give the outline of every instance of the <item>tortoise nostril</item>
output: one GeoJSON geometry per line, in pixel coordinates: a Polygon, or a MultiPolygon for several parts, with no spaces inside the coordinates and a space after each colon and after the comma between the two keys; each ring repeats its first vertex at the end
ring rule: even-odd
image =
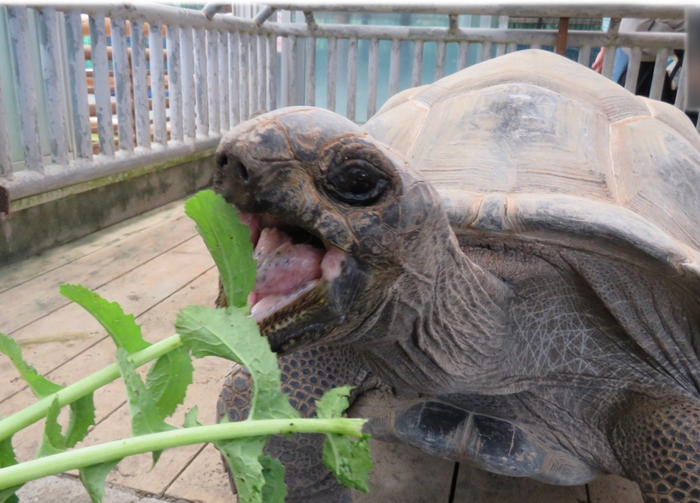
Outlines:
{"type": "Polygon", "coordinates": [[[236,173],[243,182],[247,182],[248,181],[249,175],[247,170],[245,166],[239,161],[235,163],[235,167],[234,168],[236,173]]]}
{"type": "Polygon", "coordinates": [[[217,155],[216,160],[217,169],[221,171],[222,170],[226,167],[228,159],[227,155],[222,153],[217,155]]]}

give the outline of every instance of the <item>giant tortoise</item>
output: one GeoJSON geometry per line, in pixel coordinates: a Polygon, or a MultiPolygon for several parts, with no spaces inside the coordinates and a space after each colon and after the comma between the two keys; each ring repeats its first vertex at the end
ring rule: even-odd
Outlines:
{"type": "MultiPolygon", "coordinates": [[[[356,386],[350,413],[369,418],[366,428],[378,439],[407,443],[433,455],[471,464],[489,471],[563,485],[582,484],[606,473],[619,474],[639,483],[646,502],[700,502],[700,138],[684,114],[670,105],[636,96],[585,67],[548,52],[528,50],[484,62],[433,83],[396,94],[362,127],[330,111],[308,107],[283,108],[243,122],[223,139],[218,150],[216,188],[251,227],[258,267],[257,283],[249,300],[253,315],[279,357],[290,402],[306,417],[314,414],[314,399],[327,389],[342,385],[356,386]]],[[[319,438],[312,436],[276,438],[267,449],[286,464],[291,501],[345,502],[351,497],[321,465],[319,438]]],[[[219,414],[238,421],[246,417],[249,381],[244,369],[236,366],[227,379],[218,404],[219,414]]]]}

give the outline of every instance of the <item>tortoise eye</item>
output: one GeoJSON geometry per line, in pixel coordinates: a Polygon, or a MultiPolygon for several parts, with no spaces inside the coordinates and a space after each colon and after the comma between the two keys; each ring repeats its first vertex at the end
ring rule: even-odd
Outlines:
{"type": "Polygon", "coordinates": [[[332,196],[350,205],[369,205],[378,199],[388,185],[386,178],[370,163],[360,160],[351,160],[336,168],[330,170],[326,180],[326,187],[332,196]]]}

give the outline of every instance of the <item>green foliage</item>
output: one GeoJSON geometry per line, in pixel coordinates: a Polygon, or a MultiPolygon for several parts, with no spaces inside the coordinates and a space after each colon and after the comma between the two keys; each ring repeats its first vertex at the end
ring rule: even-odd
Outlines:
{"type": "MultiPolygon", "coordinates": [[[[18,464],[17,463],[12,444],[11,437],[9,437],[0,441],[0,468],[4,468],[18,464]]],[[[18,503],[18,499],[15,493],[21,486],[12,487],[0,490],[0,503],[18,503]]]]}
{"type": "Polygon", "coordinates": [[[192,382],[193,372],[194,371],[188,349],[184,347],[179,347],[158,358],[148,371],[146,385],[156,403],[157,414],[163,419],[173,414],[178,405],[183,402],[186,394],[187,388],[192,382]]]}
{"type": "MultiPolygon", "coordinates": [[[[368,491],[369,472],[373,466],[368,447],[369,434],[362,435],[356,442],[344,435],[332,434],[327,434],[324,445],[323,458],[325,466],[331,470],[341,483],[347,486],[364,492],[368,491]]],[[[316,402],[318,417],[328,419],[342,416],[342,414],[349,406],[348,397],[352,389],[351,387],[341,387],[326,392],[322,398],[316,402]]]]}
{"type": "Polygon", "coordinates": [[[255,285],[256,263],[252,256],[253,252],[253,246],[250,240],[250,231],[249,227],[241,223],[236,210],[230,205],[226,203],[223,197],[209,190],[203,190],[185,203],[185,213],[195,221],[197,230],[203,239],[213,258],[220,273],[229,306],[238,307],[246,307],[248,295],[255,285]]]}
{"type": "Polygon", "coordinates": [[[62,284],[60,288],[60,293],[67,298],[78,304],[91,314],[105,329],[113,340],[117,347],[125,350],[129,353],[134,353],[151,345],[143,339],[140,326],[136,323],[132,314],[126,315],[119,304],[115,302],[110,303],[94,292],[81,285],[62,284]]]}
{"type": "Polygon", "coordinates": [[[59,391],[62,387],[50,381],[36,372],[35,368],[28,364],[23,358],[20,346],[11,338],[4,334],[0,333],[0,352],[8,356],[22,378],[27,384],[37,398],[43,398],[59,391]]]}
{"type": "Polygon", "coordinates": [[[231,360],[246,366],[253,379],[250,419],[299,418],[296,410],[289,404],[288,396],[281,391],[280,384],[281,375],[275,354],[270,351],[268,340],[260,335],[256,322],[241,310],[236,308],[214,309],[202,306],[190,306],[181,310],[178,314],[175,326],[185,345],[190,348],[194,357],[217,356],[231,360]]]}
{"type": "Polygon", "coordinates": [[[262,465],[259,460],[263,453],[263,449],[269,437],[263,436],[262,437],[216,442],[215,444],[231,469],[240,501],[248,503],[263,503],[263,489],[266,482],[262,465]]]}
{"type": "Polygon", "coordinates": [[[80,479],[82,483],[89,495],[93,503],[101,503],[104,496],[106,479],[110,471],[118,464],[120,460],[116,460],[90,466],[80,469],[79,473],[80,479]]]}

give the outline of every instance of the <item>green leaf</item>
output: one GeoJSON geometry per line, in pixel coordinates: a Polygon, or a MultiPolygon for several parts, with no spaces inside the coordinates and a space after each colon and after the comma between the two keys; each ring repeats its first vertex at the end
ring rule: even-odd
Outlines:
{"type": "Polygon", "coordinates": [[[197,230],[203,239],[213,258],[220,273],[229,306],[242,307],[247,306],[247,298],[255,283],[256,263],[253,257],[253,246],[250,240],[250,228],[241,222],[236,210],[219,195],[210,190],[203,190],[185,203],[185,213],[195,221],[197,230]]]}
{"type": "Polygon", "coordinates": [[[245,366],[253,378],[250,419],[265,419],[298,418],[300,414],[289,404],[288,396],[281,391],[280,382],[281,376],[276,356],[270,349],[267,339],[261,336],[254,319],[245,315],[243,311],[237,308],[215,309],[202,306],[189,306],[178,313],[176,327],[184,345],[190,349],[195,357],[216,356],[237,362],[245,366]]]}
{"type": "MultiPolygon", "coordinates": [[[[339,481],[345,486],[367,492],[369,472],[373,467],[368,446],[369,435],[364,435],[356,441],[345,435],[327,434],[324,445],[323,458],[325,466],[331,470],[339,481]]],[[[343,412],[349,407],[348,397],[353,388],[347,386],[333,389],[325,393],[321,399],[316,402],[317,414],[319,418],[328,419],[342,417],[343,412]]]]}
{"type": "Polygon", "coordinates": [[[263,455],[258,458],[263,468],[263,474],[265,481],[263,488],[263,495],[262,499],[264,503],[284,503],[287,494],[287,488],[284,480],[285,470],[284,465],[276,459],[263,455]]]}
{"type": "Polygon", "coordinates": [[[186,428],[201,426],[203,425],[197,420],[198,408],[196,405],[186,413],[183,426],[186,428]]]}
{"type": "Polygon", "coordinates": [[[324,445],[323,456],[324,465],[333,472],[337,479],[344,485],[364,492],[368,492],[369,471],[373,468],[368,445],[369,435],[362,435],[356,442],[346,435],[327,434],[324,445]]]}
{"type": "Polygon", "coordinates": [[[50,381],[36,372],[35,368],[28,364],[23,358],[20,346],[11,338],[4,334],[0,333],[0,351],[9,357],[11,361],[37,398],[43,398],[59,391],[64,388],[50,381]]]}
{"type": "Polygon", "coordinates": [[[67,298],[78,304],[91,314],[106,330],[117,346],[125,350],[130,354],[146,348],[151,345],[143,339],[140,326],[136,323],[132,314],[126,315],[119,304],[115,302],[110,302],[81,285],[62,284],[60,288],[60,293],[67,298]]]}
{"type": "Polygon", "coordinates": [[[86,467],[79,470],[80,479],[88,493],[93,503],[101,503],[104,496],[106,479],[109,473],[121,460],[117,460],[86,467]]]}
{"type": "Polygon", "coordinates": [[[263,503],[263,490],[266,481],[263,471],[263,466],[258,459],[262,456],[263,449],[269,437],[264,436],[226,441],[216,442],[215,444],[223,456],[230,468],[236,486],[236,490],[240,502],[251,503],[263,503]]]}
{"type": "Polygon", "coordinates": [[[188,348],[184,347],[179,347],[159,357],[147,372],[146,387],[156,403],[156,408],[160,417],[163,419],[173,414],[179,404],[183,402],[186,394],[187,388],[192,382],[193,368],[188,348]]]}
{"type": "Polygon", "coordinates": [[[84,439],[88,432],[89,428],[95,424],[95,409],[92,392],[70,404],[70,418],[68,428],[65,437],[65,448],[73,448],[77,443],[84,439]]]}
{"type": "Polygon", "coordinates": [[[316,401],[317,417],[327,419],[338,417],[342,417],[343,412],[349,407],[349,403],[348,398],[353,387],[346,386],[332,389],[326,392],[321,399],[316,401]]]}
{"type": "MultiPolygon", "coordinates": [[[[11,437],[10,437],[0,440],[0,468],[3,468],[17,464],[17,461],[13,449],[11,437]]],[[[0,503],[18,503],[18,499],[15,493],[22,485],[12,487],[0,490],[0,503]]]]}
{"type": "Polygon", "coordinates": [[[38,449],[37,458],[59,453],[65,451],[65,438],[62,436],[61,427],[57,421],[60,410],[57,398],[52,401],[47,414],[46,419],[42,443],[38,449]]]}
{"type": "MultiPolygon", "coordinates": [[[[166,423],[160,415],[153,396],[151,390],[147,389],[140,377],[136,372],[133,362],[124,349],[119,348],[117,352],[117,362],[125,384],[132,422],[132,435],[135,436],[172,430],[176,428],[166,423]]],[[[153,451],[154,466],[160,457],[161,451],[153,451]]]]}

